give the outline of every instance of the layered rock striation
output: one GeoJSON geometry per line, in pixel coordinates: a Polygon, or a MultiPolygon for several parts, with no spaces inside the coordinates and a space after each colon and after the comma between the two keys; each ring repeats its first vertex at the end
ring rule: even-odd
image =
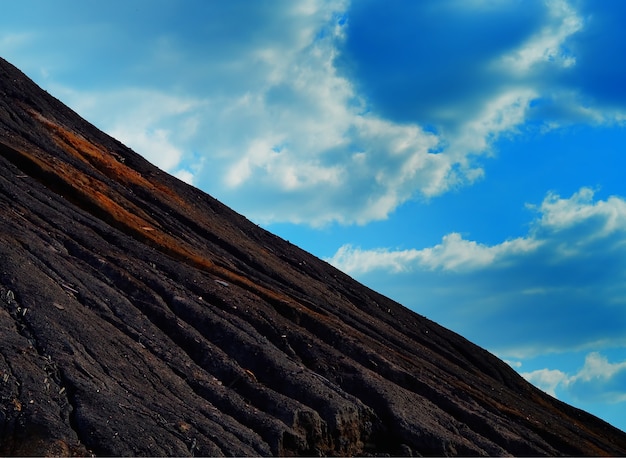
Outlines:
{"type": "Polygon", "coordinates": [[[0,455],[380,455],[626,455],[626,434],[595,417],[558,401],[527,383],[505,363],[459,336],[371,290],[317,258],[262,229],[208,195],[168,175],[93,126],[44,91],[6,61],[0,60],[0,397],[0,455]]]}

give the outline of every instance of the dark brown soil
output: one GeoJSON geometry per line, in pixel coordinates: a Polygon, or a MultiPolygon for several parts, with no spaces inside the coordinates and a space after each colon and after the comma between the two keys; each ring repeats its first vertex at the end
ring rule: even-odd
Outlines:
{"type": "Polygon", "coordinates": [[[531,386],[502,361],[459,336],[367,288],[322,261],[258,227],[204,193],[164,173],[115,140],[95,128],[37,86],[8,62],[0,60],[0,379],[0,455],[326,455],[626,455],[626,434],[597,418],[558,401],[531,386]]]}

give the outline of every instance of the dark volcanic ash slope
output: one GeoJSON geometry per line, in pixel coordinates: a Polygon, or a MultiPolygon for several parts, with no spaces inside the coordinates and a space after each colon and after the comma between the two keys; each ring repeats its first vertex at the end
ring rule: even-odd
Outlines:
{"type": "Polygon", "coordinates": [[[562,403],[533,388],[503,362],[459,336],[363,286],[322,261],[263,230],[209,196],[158,170],[126,147],[101,132],[38,87],[10,64],[0,60],[0,443],[0,454],[201,455],[435,454],[490,455],[626,454],[626,435],[597,418],[562,403]]]}

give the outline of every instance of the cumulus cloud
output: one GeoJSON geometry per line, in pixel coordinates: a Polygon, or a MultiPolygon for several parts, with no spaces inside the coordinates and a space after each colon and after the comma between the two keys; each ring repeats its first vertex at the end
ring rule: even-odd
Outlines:
{"type": "Polygon", "coordinates": [[[334,64],[337,42],[343,38],[344,30],[341,17],[335,14],[312,41],[302,48],[288,53],[281,53],[271,49],[260,50],[258,55],[268,66],[268,74],[255,76],[261,87],[253,94],[246,94],[232,102],[219,121],[227,129],[236,124],[245,134],[241,138],[231,137],[225,149],[233,153],[225,154],[223,187],[214,191],[225,200],[259,222],[286,220],[317,225],[332,221],[347,223],[382,219],[418,190],[426,194],[436,193],[450,186],[446,181],[452,166],[451,158],[433,153],[439,142],[438,138],[415,124],[402,124],[393,123],[367,112],[363,98],[355,92],[351,82],[338,74],[334,64]]]}
{"type": "MultiPolygon", "coordinates": [[[[432,197],[482,178],[484,173],[475,157],[491,153],[491,144],[501,136],[513,132],[524,123],[532,102],[540,95],[535,88],[526,84],[497,85],[466,110],[462,102],[455,101],[455,108],[437,108],[444,118],[457,120],[436,135],[421,127],[439,119],[434,111],[431,118],[395,119],[372,104],[372,92],[358,83],[358,76],[345,71],[341,64],[344,54],[350,54],[350,47],[342,44],[353,35],[353,16],[358,21],[358,6],[338,4],[319,6],[317,11],[326,11],[325,23],[318,23],[317,35],[309,34],[290,49],[266,46],[252,53],[262,65],[255,77],[255,91],[230,100],[219,121],[227,132],[237,119],[237,126],[247,135],[234,141],[235,133],[229,137],[230,143],[222,151],[221,158],[234,157],[238,159],[223,160],[223,187],[213,186],[210,190],[231,205],[260,222],[286,221],[318,225],[333,221],[360,224],[387,218],[399,205],[416,196],[432,197]]],[[[563,27],[543,28],[541,36],[528,44],[520,41],[520,47],[545,47],[543,54],[551,58],[574,28],[563,27]]],[[[553,21],[567,23],[555,5],[547,15],[559,16],[553,21]]],[[[379,19],[368,3],[365,8],[369,17],[379,19]]],[[[562,6],[562,15],[571,14],[570,10],[562,6]]],[[[491,66],[497,54],[487,56],[491,66]]],[[[403,48],[410,49],[415,43],[410,42],[403,48]]],[[[434,90],[437,97],[446,95],[434,90]]],[[[404,67],[407,59],[399,59],[404,67]]],[[[458,15],[453,23],[458,25],[458,15]]]]}
{"type": "Polygon", "coordinates": [[[552,396],[557,398],[556,389],[557,387],[568,380],[567,374],[559,370],[551,369],[541,369],[530,372],[526,372],[521,374],[526,380],[533,384],[552,396]]]}
{"type": "Polygon", "coordinates": [[[400,205],[415,197],[433,197],[484,178],[480,157],[493,154],[493,144],[503,136],[521,134],[526,124],[551,107],[552,115],[542,119],[543,129],[553,129],[570,121],[604,123],[622,116],[587,104],[573,86],[564,83],[563,72],[573,71],[577,65],[577,55],[569,46],[570,41],[585,30],[586,19],[566,1],[555,0],[531,6],[536,19],[517,5],[484,3],[462,6],[458,2],[414,3],[408,11],[385,7],[383,12],[373,3],[324,5],[315,11],[326,10],[325,22],[318,24],[317,34],[309,34],[297,42],[300,46],[278,52],[271,45],[255,51],[268,72],[256,75],[256,91],[237,99],[226,116],[244,120],[242,127],[249,137],[226,147],[237,160],[224,162],[224,187],[211,189],[228,203],[260,222],[286,221],[318,225],[333,221],[360,224],[387,218],[400,205]],[[432,26],[450,28],[449,35],[440,30],[423,40],[432,26]],[[380,20],[395,24],[383,32],[376,26],[380,20]],[[506,40],[500,39],[502,28],[507,27],[506,40]]]}
{"type": "MultiPolygon", "coordinates": [[[[311,1],[304,3],[247,7],[206,5],[199,7],[198,16],[209,15],[210,21],[182,36],[166,29],[151,40],[138,36],[129,52],[139,61],[120,70],[126,83],[105,90],[75,89],[48,81],[48,87],[79,112],[159,166],[192,182],[258,222],[289,221],[320,225],[328,222],[361,223],[386,218],[397,206],[419,192],[430,196],[444,191],[452,186],[456,159],[436,152],[440,139],[414,123],[393,123],[368,111],[365,99],[336,68],[337,46],[346,36],[346,1],[311,1]],[[242,30],[241,34],[228,33],[229,41],[223,45],[226,22],[242,30]],[[197,46],[196,41],[209,44],[200,51],[207,61],[197,62],[198,53],[187,50],[197,46]],[[189,162],[194,154],[200,156],[209,167],[189,162]]],[[[105,22],[100,29],[110,30],[105,22]]]]}
{"type": "Polygon", "coordinates": [[[606,357],[597,352],[592,352],[586,356],[584,367],[576,374],[564,381],[565,387],[573,396],[581,400],[607,402],[616,403],[626,401],[626,361],[614,363],[609,362],[606,357]]]}
{"type": "Polygon", "coordinates": [[[626,401],[626,361],[618,362],[609,362],[607,357],[598,352],[590,352],[585,359],[584,366],[577,372],[573,374],[568,374],[559,370],[549,369],[543,369],[520,373],[524,378],[553,396],[557,397],[557,390],[563,396],[569,396],[578,401],[599,403],[620,403],[626,401]]]}
{"type": "Polygon", "coordinates": [[[539,209],[541,213],[541,218],[539,225],[543,228],[555,231],[562,231],[578,225],[582,221],[590,221],[595,222],[594,231],[589,231],[585,238],[578,241],[579,244],[587,242],[591,239],[595,239],[605,237],[617,231],[622,232],[626,226],[626,202],[621,197],[611,196],[605,201],[593,202],[594,192],[591,188],[583,188],[568,199],[564,199],[554,193],[549,193],[539,209]]]}
{"type": "MultiPolygon", "coordinates": [[[[152,23],[163,23],[163,32],[149,31],[150,40],[142,36],[124,37],[136,43],[127,59],[136,58],[137,64],[119,67],[129,84],[98,93],[87,90],[65,98],[81,113],[161,167],[188,179],[258,222],[286,221],[319,225],[331,222],[362,224],[387,218],[398,206],[417,196],[432,197],[481,178],[485,172],[473,157],[488,153],[493,141],[524,123],[533,100],[539,96],[535,88],[523,84],[495,85],[496,90],[481,95],[467,112],[461,101],[439,110],[444,118],[455,119],[456,127],[435,134],[422,126],[440,118],[398,120],[377,109],[370,93],[341,68],[340,62],[350,51],[344,44],[354,32],[352,22],[358,22],[360,6],[341,1],[312,1],[272,8],[260,4],[251,9],[211,5],[199,6],[198,17],[221,17],[224,21],[198,25],[185,36],[172,32],[157,12],[150,12],[152,23]],[[131,82],[173,87],[170,93],[152,89],[136,90],[131,82]],[[221,46],[226,22],[242,30],[221,46]],[[189,162],[192,152],[201,154],[212,167],[201,167],[189,162]],[[207,43],[204,62],[196,62],[198,42],[207,43]]],[[[482,57],[491,62],[502,52],[511,50],[515,43],[534,49],[549,49],[541,55],[553,56],[574,28],[552,27],[519,29],[516,42],[482,57]]],[[[470,15],[473,19],[504,16],[514,25],[510,9],[479,8],[470,15]]],[[[565,25],[569,9],[552,7],[553,22],[565,25]]],[[[453,23],[469,32],[470,23],[457,16],[453,23]]],[[[167,14],[175,19],[181,12],[169,4],[167,14]]],[[[98,30],[112,31],[104,20],[98,30]]],[[[444,3],[445,14],[454,10],[444,3]]],[[[449,69],[443,61],[432,63],[449,69]]],[[[112,48],[119,45],[114,37],[112,48]]]]}
{"type": "Polygon", "coordinates": [[[310,0],[302,2],[279,1],[275,3],[194,2],[193,13],[176,2],[165,2],[162,9],[127,7],[122,14],[103,3],[97,6],[97,22],[87,7],[72,8],[72,21],[63,17],[55,28],[39,27],[24,39],[7,34],[2,41],[32,48],[49,40],[46,61],[54,66],[38,69],[51,89],[85,116],[166,170],[178,174],[258,222],[293,222],[320,226],[331,222],[363,224],[385,218],[410,199],[429,199],[484,178],[483,159],[494,154],[494,143],[505,136],[522,135],[530,122],[549,130],[574,122],[597,123],[622,122],[626,117],[620,103],[609,104],[597,81],[624,81],[595,50],[607,43],[583,39],[606,26],[619,43],[621,28],[604,8],[557,0],[530,3],[435,1],[397,5],[339,0],[310,0]],[[59,80],[75,74],[80,81],[69,94],[59,80]],[[75,38],[89,33],[89,48],[75,38]],[[101,72],[83,71],[97,64],[101,72]],[[110,65],[98,64],[104,58],[110,65]]]}
{"type": "Polygon", "coordinates": [[[623,328],[626,323],[626,288],[622,285],[626,273],[626,201],[620,197],[614,196],[598,201],[590,188],[583,188],[567,199],[550,192],[539,206],[532,207],[537,214],[525,236],[490,245],[467,239],[456,233],[447,234],[436,246],[417,249],[364,249],[347,245],[340,248],[328,261],[371,286],[505,357],[520,358],[539,353],[575,348],[582,349],[624,344],[623,328]]]}

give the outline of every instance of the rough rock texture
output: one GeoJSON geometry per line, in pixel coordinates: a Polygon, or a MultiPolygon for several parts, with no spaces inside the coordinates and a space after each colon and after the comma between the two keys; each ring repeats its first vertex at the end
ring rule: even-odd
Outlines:
{"type": "Polygon", "coordinates": [[[169,176],[88,123],[41,89],[6,61],[0,60],[0,405],[0,455],[349,455],[362,454],[497,455],[626,455],[626,434],[597,418],[560,402],[529,385],[502,361],[459,336],[367,288],[322,261],[253,224],[204,193],[169,176]]]}

